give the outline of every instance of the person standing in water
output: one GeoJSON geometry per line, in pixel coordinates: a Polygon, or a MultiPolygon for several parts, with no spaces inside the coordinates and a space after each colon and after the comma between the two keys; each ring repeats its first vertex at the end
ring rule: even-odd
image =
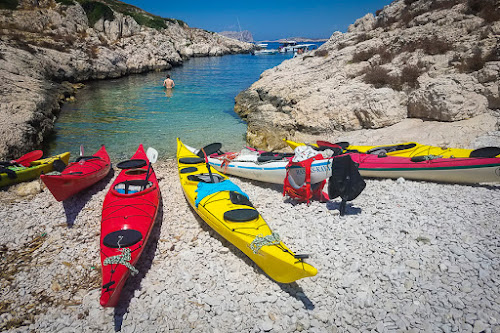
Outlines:
{"type": "Polygon", "coordinates": [[[170,77],[170,75],[167,75],[165,81],[164,79],[163,85],[165,88],[170,89],[174,87],[175,87],[175,83],[174,82],[170,77]]]}

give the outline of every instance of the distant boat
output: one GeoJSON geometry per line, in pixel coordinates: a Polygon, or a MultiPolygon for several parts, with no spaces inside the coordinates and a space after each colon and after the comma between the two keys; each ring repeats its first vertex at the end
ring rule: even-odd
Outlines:
{"type": "Polygon", "coordinates": [[[273,55],[278,54],[278,50],[276,49],[264,49],[260,50],[256,50],[252,53],[255,55],[273,55]]]}
{"type": "Polygon", "coordinates": [[[318,45],[314,44],[301,44],[299,45],[294,46],[294,56],[299,55],[297,54],[302,54],[309,51],[318,49],[318,45]]]}
{"type": "Polygon", "coordinates": [[[278,49],[280,53],[290,53],[294,52],[294,47],[297,46],[297,42],[292,40],[288,41],[286,41],[282,42],[278,49]]]}
{"type": "Polygon", "coordinates": [[[266,43],[259,43],[255,45],[257,46],[257,48],[256,50],[252,50],[252,55],[270,55],[277,54],[279,50],[275,49],[267,49],[268,44],[266,43]]]}

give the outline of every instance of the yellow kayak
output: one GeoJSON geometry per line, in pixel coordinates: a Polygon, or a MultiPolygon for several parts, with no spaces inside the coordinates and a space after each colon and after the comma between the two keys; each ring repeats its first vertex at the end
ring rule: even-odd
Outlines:
{"type": "MultiPolygon", "coordinates": [[[[430,155],[440,156],[444,158],[457,158],[480,157],[500,157],[500,148],[492,147],[488,147],[474,150],[470,149],[453,148],[439,147],[421,144],[414,142],[407,142],[398,144],[374,146],[356,145],[349,145],[344,149],[352,151],[356,151],[360,153],[375,154],[384,153],[389,156],[412,157],[430,155]]],[[[292,149],[305,144],[283,139],[292,149]]],[[[309,144],[312,146],[318,147],[318,144],[309,144]]]]}
{"type": "Polygon", "coordinates": [[[53,165],[54,161],[61,160],[66,166],[69,162],[70,152],[66,152],[61,154],[53,156],[48,158],[37,160],[30,162],[30,166],[26,167],[22,166],[10,166],[6,168],[13,172],[10,177],[6,172],[0,174],[0,187],[7,186],[17,183],[27,181],[34,179],[38,177],[43,173],[47,173],[53,171],[53,165]]]}
{"type": "Polygon", "coordinates": [[[285,245],[280,239],[278,234],[272,231],[259,213],[252,205],[244,193],[224,175],[216,171],[213,167],[208,170],[204,159],[199,157],[185,147],[178,137],[177,142],[177,157],[180,182],[187,200],[199,216],[213,229],[243,252],[252,260],[270,277],[274,280],[281,283],[290,283],[302,278],[313,276],[317,274],[317,269],[303,261],[306,255],[296,255],[290,250],[285,245]]]}

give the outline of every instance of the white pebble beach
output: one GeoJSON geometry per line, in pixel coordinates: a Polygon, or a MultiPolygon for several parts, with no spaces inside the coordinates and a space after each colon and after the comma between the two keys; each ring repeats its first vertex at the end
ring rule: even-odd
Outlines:
{"type": "MultiPolygon", "coordinates": [[[[230,177],[248,196],[268,224],[294,253],[311,255],[306,261],[318,269],[318,275],[288,284],[280,284],[267,277],[259,267],[234,246],[217,234],[191,209],[182,192],[174,160],[155,163],[162,195],[162,206],[147,247],[137,266],[139,275],[128,278],[118,308],[102,308],[99,303],[100,291],[100,267],[99,244],[102,202],[117,172],[63,203],[56,201],[47,189],[29,196],[19,196],[16,192],[20,184],[0,193],[0,220],[1,226],[0,253],[2,273],[0,299],[0,330],[14,332],[366,332],[500,332],[500,186],[439,184],[404,180],[366,180],[367,186],[358,198],[348,203],[346,216],[339,216],[339,198],[326,203],[293,204],[283,199],[282,186],[230,177]]],[[[40,186],[37,179],[31,186],[40,186]]]]}

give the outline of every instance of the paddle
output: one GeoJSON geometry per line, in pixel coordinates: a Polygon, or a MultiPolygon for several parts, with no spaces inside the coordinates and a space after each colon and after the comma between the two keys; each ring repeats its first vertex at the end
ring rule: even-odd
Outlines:
{"type": "Polygon", "coordinates": [[[331,143],[327,141],[321,141],[319,140],[315,142],[320,146],[323,146],[335,148],[339,148],[339,147],[343,150],[345,150],[349,145],[349,143],[344,141],[343,142],[331,143]]]}
{"type": "Polygon", "coordinates": [[[40,159],[43,155],[43,154],[42,150],[35,150],[24,155],[17,159],[11,161],[11,163],[16,163],[26,167],[30,166],[30,162],[40,159]]]}
{"type": "Polygon", "coordinates": [[[144,190],[145,189],[148,183],[148,180],[150,175],[150,171],[152,167],[152,164],[156,162],[158,157],[158,153],[157,150],[151,147],[150,146],[147,150],[146,154],[148,158],[149,162],[149,163],[145,180],[144,190]]]}
{"type": "Polygon", "coordinates": [[[209,174],[211,182],[212,183],[214,183],[215,182],[212,174],[210,166],[207,155],[205,152],[204,148],[201,149],[201,150],[203,153],[205,160],[206,164],[209,174]]]}

